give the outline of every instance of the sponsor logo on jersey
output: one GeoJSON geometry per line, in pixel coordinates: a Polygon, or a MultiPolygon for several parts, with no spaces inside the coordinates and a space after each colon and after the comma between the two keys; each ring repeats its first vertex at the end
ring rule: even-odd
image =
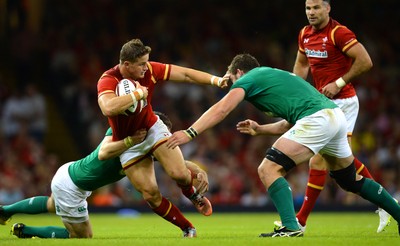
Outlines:
{"type": "Polygon", "coordinates": [[[305,48],[305,53],[307,57],[322,58],[328,58],[328,54],[327,51],[313,50],[312,50],[305,48]]]}

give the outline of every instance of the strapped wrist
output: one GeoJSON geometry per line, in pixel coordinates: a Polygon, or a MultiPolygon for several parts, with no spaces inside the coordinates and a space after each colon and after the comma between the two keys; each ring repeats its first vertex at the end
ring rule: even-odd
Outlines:
{"type": "Polygon", "coordinates": [[[186,130],[184,130],[185,134],[192,140],[193,138],[197,137],[198,133],[193,127],[190,127],[186,130]]]}
{"type": "Polygon", "coordinates": [[[139,88],[137,89],[132,92],[135,97],[136,101],[138,101],[142,99],[144,95],[144,93],[142,89],[139,88]]]}
{"type": "Polygon", "coordinates": [[[341,76],[340,78],[338,78],[335,82],[336,84],[340,89],[347,85],[347,84],[343,79],[341,76]]]}
{"type": "Polygon", "coordinates": [[[129,137],[124,138],[124,142],[125,146],[129,148],[133,146],[134,144],[133,145],[133,140],[131,136],[127,136],[129,137]]]}
{"type": "Polygon", "coordinates": [[[210,80],[211,81],[211,85],[215,85],[219,87],[221,86],[223,78],[218,77],[214,76],[212,76],[210,80]],[[215,84],[215,82],[216,78],[217,80],[215,84]]]}

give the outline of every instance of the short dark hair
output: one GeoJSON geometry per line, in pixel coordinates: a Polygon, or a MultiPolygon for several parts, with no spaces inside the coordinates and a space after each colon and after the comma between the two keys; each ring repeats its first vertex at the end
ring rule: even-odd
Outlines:
{"type": "Polygon", "coordinates": [[[165,126],[166,125],[171,132],[172,129],[172,123],[166,114],[156,111],[153,112],[164,122],[165,126]]]}
{"type": "Polygon", "coordinates": [[[140,39],[132,39],[123,45],[120,52],[120,61],[121,63],[125,61],[134,62],[139,58],[150,53],[151,52],[151,48],[149,46],[145,46],[140,39]]]}
{"type": "Polygon", "coordinates": [[[236,73],[236,70],[239,69],[246,73],[254,68],[259,67],[260,65],[256,58],[249,54],[245,53],[243,54],[239,54],[234,57],[231,63],[228,67],[228,72],[231,73],[236,73]]]}

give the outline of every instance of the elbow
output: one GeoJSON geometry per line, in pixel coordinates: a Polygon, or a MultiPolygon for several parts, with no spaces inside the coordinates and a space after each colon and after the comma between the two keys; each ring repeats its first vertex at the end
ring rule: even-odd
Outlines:
{"type": "Polygon", "coordinates": [[[101,162],[102,161],[109,159],[110,159],[111,155],[112,154],[106,151],[102,148],[101,147],[98,154],[98,158],[101,162]]]}
{"type": "Polygon", "coordinates": [[[100,153],[99,151],[98,158],[100,161],[103,161],[107,159],[107,157],[104,153],[100,153]]]}
{"type": "Polygon", "coordinates": [[[367,70],[369,70],[373,67],[373,63],[371,59],[369,62],[369,69],[367,70]]]}
{"type": "Polygon", "coordinates": [[[366,61],[365,59],[364,66],[364,72],[367,72],[368,71],[373,67],[373,63],[371,59],[367,59],[366,61]]]}
{"type": "Polygon", "coordinates": [[[115,110],[109,109],[103,109],[101,110],[103,115],[107,117],[112,117],[117,115],[121,112],[116,112],[115,110]]]}

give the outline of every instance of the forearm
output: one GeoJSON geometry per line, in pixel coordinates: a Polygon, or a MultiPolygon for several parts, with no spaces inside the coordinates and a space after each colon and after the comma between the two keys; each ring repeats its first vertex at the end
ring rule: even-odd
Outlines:
{"type": "Polygon", "coordinates": [[[269,135],[281,135],[291,128],[291,124],[285,120],[282,120],[274,123],[273,123],[261,125],[256,129],[256,131],[258,134],[269,135]]]}
{"type": "Polygon", "coordinates": [[[98,100],[99,105],[103,114],[104,115],[108,117],[117,115],[122,114],[130,107],[132,106],[134,102],[132,97],[130,94],[121,96],[110,95],[108,94],[100,97],[98,100]]]}
{"type": "Polygon", "coordinates": [[[304,79],[307,79],[309,71],[309,65],[307,57],[299,51],[298,51],[297,55],[293,69],[293,73],[300,77],[304,79]]]}
{"type": "Polygon", "coordinates": [[[371,67],[365,61],[357,60],[359,59],[355,60],[353,64],[348,72],[342,76],[343,80],[347,83],[351,82],[354,79],[364,73],[370,70],[371,67]]]}
{"type": "Polygon", "coordinates": [[[106,137],[103,141],[100,148],[98,156],[99,160],[104,160],[113,158],[118,156],[128,149],[129,148],[129,144],[128,137],[126,139],[117,141],[112,141],[112,137],[106,137]]]}
{"type": "Polygon", "coordinates": [[[206,111],[191,127],[196,130],[197,134],[199,134],[214,126],[223,120],[223,119],[230,113],[224,110],[219,110],[223,107],[218,107],[218,103],[206,111]]]}
{"type": "Polygon", "coordinates": [[[295,64],[293,68],[293,73],[302,78],[305,80],[306,80],[308,75],[309,69],[309,67],[307,66],[302,66],[298,64],[295,64]]]}
{"type": "Polygon", "coordinates": [[[213,75],[206,72],[201,71],[189,68],[179,67],[181,66],[172,65],[170,79],[174,81],[180,82],[197,83],[195,84],[213,85],[218,86],[222,83],[222,78],[213,75]]]}

